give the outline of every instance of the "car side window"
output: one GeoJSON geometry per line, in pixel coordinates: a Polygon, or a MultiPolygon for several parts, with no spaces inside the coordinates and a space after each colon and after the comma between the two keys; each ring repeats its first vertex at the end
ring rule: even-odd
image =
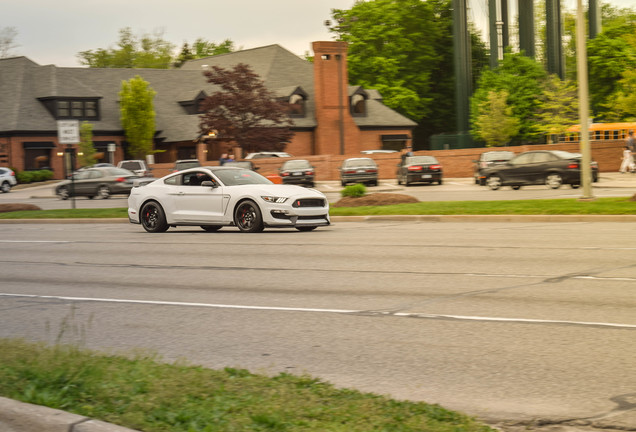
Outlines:
{"type": "Polygon", "coordinates": [[[197,172],[193,172],[187,173],[183,175],[183,185],[192,186],[200,186],[203,181],[212,181],[212,179],[207,173],[203,172],[197,172]]]}
{"type": "Polygon", "coordinates": [[[541,163],[548,162],[554,160],[553,156],[551,154],[547,153],[537,153],[534,160],[535,163],[541,163]]]}
{"type": "Polygon", "coordinates": [[[521,165],[526,164],[533,163],[533,159],[534,154],[530,153],[526,154],[523,154],[517,157],[511,161],[511,164],[516,165],[521,165]]]}
{"type": "Polygon", "coordinates": [[[88,178],[91,179],[95,179],[100,178],[104,176],[102,172],[95,170],[90,170],[89,173],[88,178]]]}

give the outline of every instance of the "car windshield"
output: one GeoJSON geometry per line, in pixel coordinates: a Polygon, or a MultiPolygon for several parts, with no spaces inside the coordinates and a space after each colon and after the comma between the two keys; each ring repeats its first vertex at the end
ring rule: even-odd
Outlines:
{"type": "Polygon", "coordinates": [[[113,167],[114,168],[107,168],[106,170],[110,176],[126,176],[135,175],[134,173],[126,169],[113,167]]]}
{"type": "Polygon", "coordinates": [[[222,165],[227,166],[234,166],[248,169],[252,169],[252,166],[250,162],[244,161],[229,161],[231,162],[226,162],[222,165]]]}
{"type": "Polygon", "coordinates": [[[581,154],[579,153],[573,153],[565,151],[555,150],[557,151],[553,151],[553,154],[562,159],[566,159],[581,158],[581,154]]]}
{"type": "Polygon", "coordinates": [[[288,161],[283,164],[282,169],[292,170],[295,169],[302,169],[309,168],[310,166],[309,162],[304,160],[296,160],[294,161],[288,161]]]}
{"type": "Polygon", "coordinates": [[[256,184],[273,184],[270,180],[251,170],[238,168],[240,169],[220,169],[213,171],[214,175],[218,177],[221,181],[221,182],[227,186],[245,185],[256,184]]]}
{"type": "Polygon", "coordinates": [[[186,161],[182,162],[177,162],[174,167],[178,170],[182,170],[190,168],[199,167],[200,163],[197,161],[186,161]]]}
{"type": "Polygon", "coordinates": [[[351,168],[355,167],[359,167],[376,166],[375,162],[371,159],[353,159],[355,160],[351,160],[345,161],[345,166],[351,168]]]}
{"type": "Polygon", "coordinates": [[[482,157],[482,161],[486,161],[510,160],[514,155],[514,152],[502,151],[500,152],[488,152],[483,154],[482,157]]]}
{"type": "Polygon", "coordinates": [[[143,169],[140,163],[135,161],[130,161],[126,162],[122,162],[121,166],[119,167],[121,168],[129,170],[136,170],[143,169]]]}
{"type": "Polygon", "coordinates": [[[410,157],[406,158],[406,163],[409,164],[433,164],[438,163],[436,159],[434,157],[430,156],[412,156],[414,157],[410,157]]]}

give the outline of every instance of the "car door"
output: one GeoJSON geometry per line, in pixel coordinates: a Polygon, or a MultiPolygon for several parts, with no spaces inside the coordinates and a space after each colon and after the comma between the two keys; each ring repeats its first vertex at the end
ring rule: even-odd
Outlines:
{"type": "Polygon", "coordinates": [[[94,182],[91,178],[95,171],[91,169],[92,170],[85,170],[76,172],[74,176],[73,183],[72,187],[75,195],[84,196],[93,194],[93,186],[94,182]]]}
{"type": "Polygon", "coordinates": [[[195,224],[208,224],[219,223],[223,220],[224,208],[224,200],[223,187],[201,186],[202,181],[213,181],[217,184],[216,180],[212,179],[209,174],[203,171],[193,171],[181,175],[181,184],[174,187],[173,194],[173,216],[176,222],[185,222],[195,224]]]}
{"type": "Polygon", "coordinates": [[[536,169],[534,166],[534,162],[535,152],[526,152],[528,153],[523,153],[511,160],[502,170],[502,172],[504,179],[507,183],[518,184],[528,184],[532,182],[533,174],[536,169]]]}

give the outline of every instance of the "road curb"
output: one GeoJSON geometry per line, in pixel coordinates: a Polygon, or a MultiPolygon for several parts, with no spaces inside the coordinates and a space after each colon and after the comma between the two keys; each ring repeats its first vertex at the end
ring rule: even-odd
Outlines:
{"type": "Polygon", "coordinates": [[[82,416],[51,408],[22,402],[16,400],[0,397],[0,429],[7,432],[32,432],[36,431],[59,432],[139,432],[132,429],[127,428],[82,416]]]}

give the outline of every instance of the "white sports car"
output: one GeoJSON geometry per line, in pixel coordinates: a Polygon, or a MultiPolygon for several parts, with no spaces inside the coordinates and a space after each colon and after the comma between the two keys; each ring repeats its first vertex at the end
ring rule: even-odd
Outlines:
{"type": "Polygon", "coordinates": [[[197,167],[173,173],[143,186],[133,187],[128,200],[128,215],[131,223],[141,224],[147,232],[165,232],[169,227],[182,226],[200,226],[206,231],[216,231],[225,226],[237,226],[241,232],[261,232],[265,227],[280,228],[292,227],[302,231],[311,231],[317,227],[330,225],[328,200],[322,192],[294,185],[275,184],[256,172],[244,168],[220,166],[218,167],[197,167]]]}

